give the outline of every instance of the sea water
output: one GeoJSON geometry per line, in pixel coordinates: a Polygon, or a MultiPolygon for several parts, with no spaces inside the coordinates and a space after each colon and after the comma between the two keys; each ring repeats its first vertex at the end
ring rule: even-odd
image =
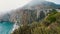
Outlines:
{"type": "Polygon", "coordinates": [[[9,22],[3,22],[1,23],[0,21],[0,34],[11,34],[12,29],[13,27],[13,23],[9,22]]]}

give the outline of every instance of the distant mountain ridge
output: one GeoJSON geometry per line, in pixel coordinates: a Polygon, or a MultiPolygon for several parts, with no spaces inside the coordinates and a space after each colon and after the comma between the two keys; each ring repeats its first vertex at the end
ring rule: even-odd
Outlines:
{"type": "Polygon", "coordinates": [[[40,0],[33,0],[24,6],[25,6],[23,7],[28,8],[29,7],[40,5],[42,7],[42,6],[44,7],[44,6],[48,8],[48,7],[52,7],[52,8],[60,8],[60,4],[59,5],[52,2],[49,2],[49,1],[40,1],[40,0]],[[49,6],[47,7],[47,6],[49,6]]]}
{"type": "MultiPolygon", "coordinates": [[[[35,19],[36,21],[38,15],[38,17],[42,16],[42,13],[44,12],[44,16],[47,13],[46,10],[48,9],[49,10],[49,9],[53,9],[54,8],[54,9],[57,9],[60,8],[60,5],[56,4],[52,2],[48,2],[48,1],[33,0],[21,8],[18,8],[18,9],[11,11],[11,13],[6,14],[4,16],[3,15],[1,20],[6,20],[7,21],[8,20],[9,21],[17,22],[17,19],[18,21],[21,22],[22,20],[24,20],[22,17],[25,17],[25,14],[27,16],[28,19],[27,20],[30,19],[29,21],[31,21],[32,20],[32,18],[34,18],[33,20],[35,19]],[[34,16],[36,17],[34,18],[34,16]],[[28,16],[31,16],[31,17],[28,16]],[[21,18],[21,21],[20,21],[21,18]],[[43,9],[41,10],[41,9],[43,9]],[[42,12],[42,11],[44,11],[42,12]],[[40,14],[41,13],[41,15],[40,14]],[[27,15],[27,14],[29,14],[27,15]],[[33,17],[31,18],[31,17],[33,17]],[[40,16],[39,15],[40,15],[40,16]]],[[[44,17],[43,17],[44,18],[44,17]]]]}

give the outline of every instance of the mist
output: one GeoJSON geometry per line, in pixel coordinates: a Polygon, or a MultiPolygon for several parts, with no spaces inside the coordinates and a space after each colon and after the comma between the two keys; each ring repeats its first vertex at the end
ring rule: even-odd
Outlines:
{"type": "MultiPolygon", "coordinates": [[[[34,1],[32,0],[0,0],[0,15],[3,14],[4,14],[11,11],[12,10],[22,7],[31,1],[34,1]]],[[[54,0],[33,0],[36,1],[48,1],[53,2],[57,4],[60,2],[60,1],[54,0]]]]}

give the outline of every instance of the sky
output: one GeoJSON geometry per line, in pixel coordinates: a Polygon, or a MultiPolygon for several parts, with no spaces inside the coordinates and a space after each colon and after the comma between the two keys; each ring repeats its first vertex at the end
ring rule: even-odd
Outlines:
{"type": "Polygon", "coordinates": [[[60,4],[60,0],[45,0],[48,1],[53,2],[57,4],[60,4]]]}
{"type": "Polygon", "coordinates": [[[30,1],[32,0],[0,0],[0,14],[2,14],[8,12],[9,12],[9,10],[15,9],[23,6],[29,2],[30,1]]]}
{"type": "MultiPolygon", "coordinates": [[[[31,1],[32,0],[0,0],[0,14],[4,13],[9,12],[9,10],[15,9],[23,6],[31,1]]],[[[45,1],[50,1],[56,3],[56,4],[60,4],[60,0],[47,0],[45,1]]]]}

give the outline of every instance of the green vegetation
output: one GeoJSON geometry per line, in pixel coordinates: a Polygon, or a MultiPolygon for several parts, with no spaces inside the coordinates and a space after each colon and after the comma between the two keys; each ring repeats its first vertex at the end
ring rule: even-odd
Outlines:
{"type": "Polygon", "coordinates": [[[21,26],[12,33],[13,34],[60,34],[60,12],[57,12],[57,11],[53,9],[52,12],[49,13],[43,20],[44,21],[38,22],[34,21],[30,24],[28,24],[21,26]]]}

